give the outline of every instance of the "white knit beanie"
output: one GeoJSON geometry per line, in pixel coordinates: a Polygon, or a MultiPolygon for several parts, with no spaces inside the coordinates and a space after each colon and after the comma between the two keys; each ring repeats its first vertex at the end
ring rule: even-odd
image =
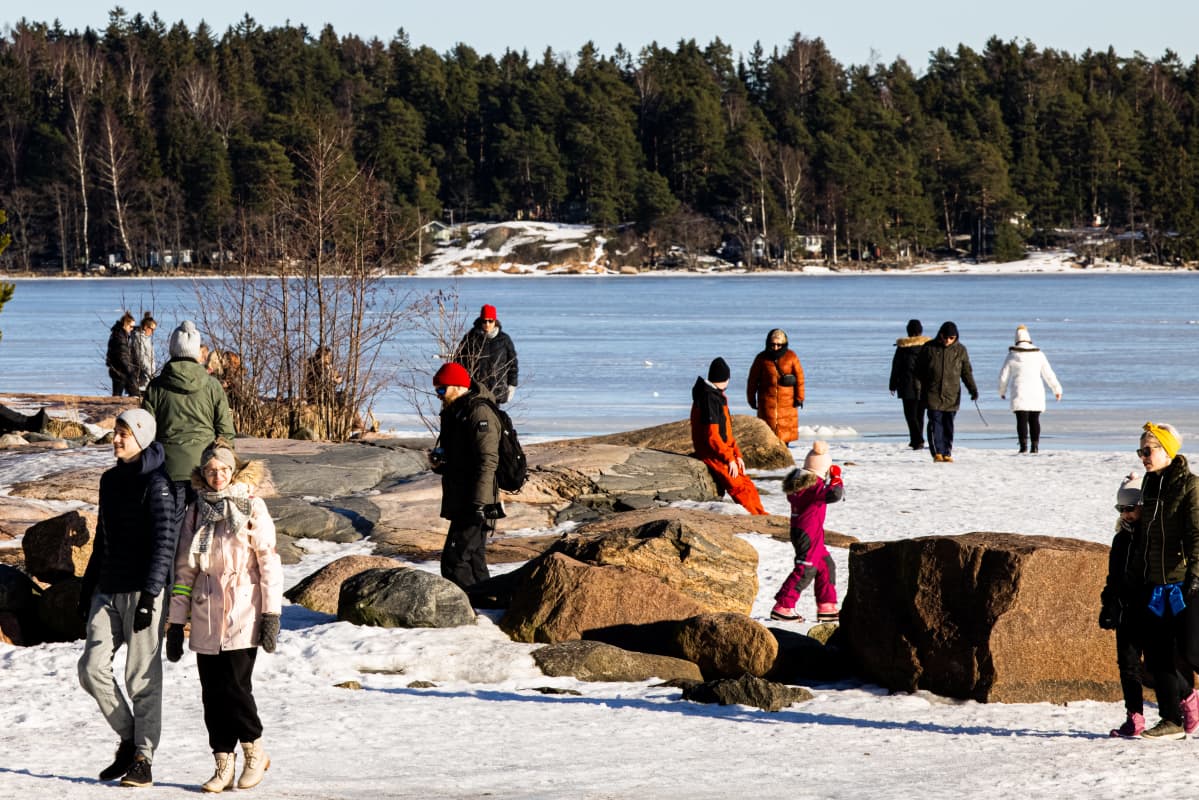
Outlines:
{"type": "Polygon", "coordinates": [[[813,473],[822,478],[827,476],[831,463],[831,456],[829,455],[827,442],[820,440],[815,440],[805,459],[803,465],[803,469],[813,473]]]}
{"type": "Polygon", "coordinates": [[[132,408],[123,412],[117,417],[117,421],[125,425],[131,432],[140,449],[145,451],[156,439],[156,419],[147,411],[140,408],[132,408]]]}
{"type": "Polygon", "coordinates": [[[194,323],[189,320],[185,320],[171,333],[169,345],[169,353],[172,358],[190,358],[198,362],[200,358],[200,335],[194,323]]]}
{"type": "Polygon", "coordinates": [[[1027,343],[1031,345],[1031,336],[1025,325],[1019,325],[1016,330],[1015,335],[1015,344],[1027,343]]]}

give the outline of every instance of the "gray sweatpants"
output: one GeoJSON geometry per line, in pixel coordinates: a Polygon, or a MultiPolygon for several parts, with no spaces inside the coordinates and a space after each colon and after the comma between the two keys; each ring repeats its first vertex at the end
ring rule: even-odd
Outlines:
{"type": "Polygon", "coordinates": [[[161,651],[164,601],[162,592],[156,601],[151,626],[134,634],[133,621],[140,592],[109,594],[97,592],[93,598],[87,625],[85,648],[78,665],[79,678],[82,686],[97,702],[106,721],[122,740],[132,740],[138,753],[151,763],[161,735],[162,701],[162,674],[161,651]],[[112,664],[115,652],[126,644],[125,689],[132,706],[126,700],[113,674],[112,664]]]}

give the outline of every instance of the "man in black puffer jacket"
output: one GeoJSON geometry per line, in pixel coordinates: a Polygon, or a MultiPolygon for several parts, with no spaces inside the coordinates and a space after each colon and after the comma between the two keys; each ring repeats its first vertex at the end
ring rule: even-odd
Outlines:
{"type": "Polygon", "coordinates": [[[494,306],[484,305],[472,328],[463,338],[455,352],[453,360],[466,368],[472,379],[488,389],[497,404],[508,403],[514,396],[519,374],[516,350],[510,336],[503,331],[494,306]]]}
{"type": "Polygon", "coordinates": [[[152,782],[150,767],[161,733],[162,682],[161,647],[164,588],[170,578],[178,536],[172,487],[164,467],[163,446],[155,441],[156,425],[153,416],[143,409],[130,409],[118,416],[112,443],[119,462],[101,476],[95,542],[81,588],[80,611],[87,623],[85,648],[78,666],[81,685],[96,700],[107,722],[121,738],[114,762],[99,774],[103,781],[120,777],[123,786],[149,786],[152,782]],[[124,683],[133,707],[119,694],[112,672],[113,653],[124,643],[127,647],[124,683]]]}

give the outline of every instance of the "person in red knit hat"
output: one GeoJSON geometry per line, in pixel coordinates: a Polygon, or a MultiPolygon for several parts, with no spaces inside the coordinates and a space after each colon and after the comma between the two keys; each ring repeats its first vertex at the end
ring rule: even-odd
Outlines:
{"type": "Polygon", "coordinates": [[[454,360],[465,367],[474,380],[486,387],[499,405],[514,399],[519,373],[516,349],[509,335],[502,330],[495,305],[484,304],[470,331],[464,336],[454,353],[454,360]]]}
{"type": "Polygon", "coordinates": [[[440,437],[428,456],[432,469],[442,477],[442,499],[440,516],[451,522],[441,557],[441,575],[466,590],[489,577],[485,553],[486,539],[494,529],[495,521],[504,516],[496,478],[501,430],[499,421],[488,400],[495,402],[489,390],[471,377],[466,368],[457,362],[446,362],[432,378],[435,390],[442,403],[440,437]]]}

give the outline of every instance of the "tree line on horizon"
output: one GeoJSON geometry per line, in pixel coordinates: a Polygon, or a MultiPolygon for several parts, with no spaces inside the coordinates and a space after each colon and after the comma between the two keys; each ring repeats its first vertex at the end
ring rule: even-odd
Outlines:
{"type": "Polygon", "coordinates": [[[142,267],[229,261],[285,265],[342,253],[386,270],[409,268],[428,252],[430,222],[523,219],[596,224],[624,247],[713,249],[722,243],[748,255],[755,240],[773,259],[800,259],[815,240],[825,256],[870,254],[890,261],[948,251],[1006,258],[1054,239],[1055,231],[1101,226],[1133,243],[1140,256],[1163,262],[1199,258],[1196,157],[1199,153],[1199,58],[1187,65],[1169,50],[1159,59],[1091,51],[1078,55],[992,37],[980,53],[964,46],[934,51],[919,75],[904,61],[842,66],[819,39],[795,34],[787,46],[768,53],[759,45],[742,58],[718,38],[702,48],[693,40],[603,55],[589,42],[572,55],[481,54],[463,43],[444,53],[412,44],[402,29],[388,42],[290,26],[265,29],[248,15],[222,32],[128,14],[117,7],[104,30],[66,31],[60,25],[20,20],[0,42],[0,206],[9,212],[8,268],[76,270],[114,255],[142,267]]]}

